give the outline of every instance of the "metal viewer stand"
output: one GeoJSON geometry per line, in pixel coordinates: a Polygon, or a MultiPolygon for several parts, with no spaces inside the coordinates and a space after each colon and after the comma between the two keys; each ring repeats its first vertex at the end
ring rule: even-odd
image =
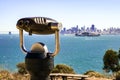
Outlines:
{"type": "Polygon", "coordinates": [[[59,24],[56,20],[50,18],[42,17],[29,17],[27,18],[23,18],[19,20],[18,21],[16,25],[19,30],[20,42],[20,47],[22,51],[26,54],[25,61],[26,67],[31,76],[31,80],[49,80],[49,75],[54,66],[54,55],[55,57],[58,53],[60,49],[59,38],[59,31],[62,26],[60,22],[59,24]],[[30,51],[28,51],[25,49],[24,42],[23,30],[29,33],[29,35],[35,34],[42,35],[55,34],[55,51],[53,53],[49,53],[45,44],[41,42],[37,42],[33,44],[30,51]]]}

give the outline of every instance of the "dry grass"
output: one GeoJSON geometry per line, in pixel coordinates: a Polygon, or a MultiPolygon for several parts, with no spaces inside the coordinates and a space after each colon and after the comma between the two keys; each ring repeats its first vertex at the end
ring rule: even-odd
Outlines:
{"type": "MultiPolygon", "coordinates": [[[[25,74],[23,75],[19,73],[10,73],[9,71],[5,70],[1,70],[0,73],[0,80],[30,80],[30,75],[29,74],[25,74]]],[[[96,77],[92,75],[92,76],[87,78],[86,80],[113,80],[111,79],[104,78],[99,76],[100,77],[96,77]]],[[[57,79],[60,80],[61,80],[61,78],[57,79]]],[[[93,73],[92,72],[92,74],[93,74],[93,73]]],[[[69,80],[69,79],[68,78],[68,80],[69,80]]]]}
{"type": "Polygon", "coordinates": [[[1,72],[0,70],[0,80],[30,80],[30,76],[28,74],[22,75],[18,73],[10,73],[10,72],[6,70],[2,70],[1,72]]]}

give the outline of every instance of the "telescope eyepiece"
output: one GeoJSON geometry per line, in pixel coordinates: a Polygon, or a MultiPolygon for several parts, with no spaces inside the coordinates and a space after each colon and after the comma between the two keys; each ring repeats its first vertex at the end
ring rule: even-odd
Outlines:
{"type": "Polygon", "coordinates": [[[31,21],[27,20],[25,22],[24,20],[24,24],[27,28],[28,25],[29,28],[30,24],[30,22],[31,21]]]}
{"type": "Polygon", "coordinates": [[[25,27],[29,27],[31,23],[30,20],[20,20],[19,22],[18,20],[17,26],[22,27],[27,26],[25,27]]]}
{"type": "Polygon", "coordinates": [[[23,20],[19,20],[21,21],[18,21],[17,25],[20,27],[24,25],[24,21],[23,20]]]}

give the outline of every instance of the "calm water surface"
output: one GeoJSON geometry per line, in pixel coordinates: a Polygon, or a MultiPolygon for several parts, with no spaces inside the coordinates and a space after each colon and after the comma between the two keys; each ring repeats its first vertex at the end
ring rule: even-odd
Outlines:
{"type": "MultiPolygon", "coordinates": [[[[61,49],[58,55],[56,56],[55,57],[55,64],[66,64],[74,68],[74,70],[78,73],[83,73],[89,70],[96,70],[94,71],[102,72],[103,62],[102,60],[106,50],[110,49],[114,49],[114,50],[118,51],[120,47],[120,35],[106,35],[98,37],[81,37],[69,36],[65,36],[61,35],[60,38],[61,49]]],[[[25,54],[22,53],[19,47],[19,35],[15,34],[11,35],[4,34],[0,34],[0,68],[3,69],[7,69],[11,71],[16,71],[16,64],[20,62],[24,62],[24,60],[25,54]]],[[[45,36],[34,35],[32,36],[25,35],[25,44],[27,49],[30,50],[31,45],[36,42],[44,42],[48,47],[49,51],[53,52],[55,45],[54,47],[55,42],[54,41],[54,37],[53,35],[45,36]]]]}

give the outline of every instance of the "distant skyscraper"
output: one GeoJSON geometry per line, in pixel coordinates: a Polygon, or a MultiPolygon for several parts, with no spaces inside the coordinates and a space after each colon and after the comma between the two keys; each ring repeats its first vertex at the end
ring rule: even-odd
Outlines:
{"type": "Polygon", "coordinates": [[[96,25],[92,24],[90,29],[92,30],[90,31],[95,31],[95,26],[96,25]]]}
{"type": "Polygon", "coordinates": [[[66,31],[66,28],[63,28],[63,31],[66,31]]]}
{"type": "Polygon", "coordinates": [[[85,31],[85,26],[83,26],[82,28],[81,26],[81,31],[85,31]]]}

